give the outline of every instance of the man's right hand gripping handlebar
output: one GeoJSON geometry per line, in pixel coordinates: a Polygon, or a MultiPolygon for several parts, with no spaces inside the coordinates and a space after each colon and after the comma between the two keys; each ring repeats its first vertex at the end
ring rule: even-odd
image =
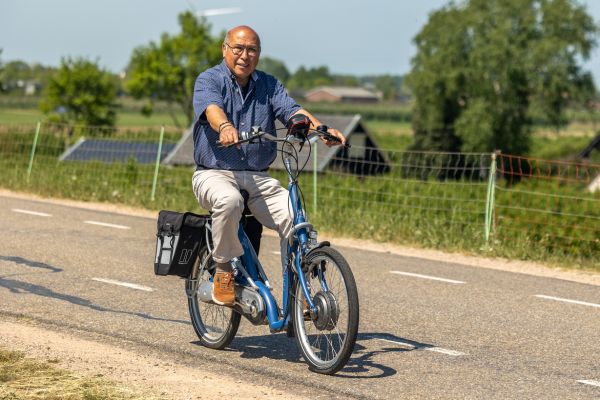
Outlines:
{"type": "Polygon", "coordinates": [[[219,138],[218,142],[221,146],[226,147],[232,145],[236,145],[237,148],[240,148],[238,130],[232,125],[234,124],[229,123],[221,128],[219,132],[219,138]]]}

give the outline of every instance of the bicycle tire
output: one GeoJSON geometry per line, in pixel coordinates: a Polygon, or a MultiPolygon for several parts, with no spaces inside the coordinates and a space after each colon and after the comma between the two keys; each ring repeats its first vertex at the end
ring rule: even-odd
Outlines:
{"type": "Polygon", "coordinates": [[[241,319],[241,315],[231,308],[214,304],[204,303],[198,297],[196,288],[202,283],[210,279],[214,273],[214,262],[205,244],[199,251],[197,259],[190,275],[186,281],[186,287],[190,293],[188,293],[188,308],[192,324],[201,344],[206,347],[219,350],[228,346],[234,338],[237,332],[241,319]]]}
{"type": "Polygon", "coordinates": [[[310,370],[323,374],[334,374],[344,367],[348,361],[353,351],[357,336],[359,320],[359,301],[355,280],[349,265],[340,253],[330,247],[324,247],[314,251],[308,255],[304,264],[307,268],[305,274],[313,300],[318,310],[316,319],[305,315],[304,304],[304,295],[300,284],[297,279],[293,288],[292,314],[293,326],[297,344],[310,370]],[[325,287],[322,282],[327,282],[325,287]]]}

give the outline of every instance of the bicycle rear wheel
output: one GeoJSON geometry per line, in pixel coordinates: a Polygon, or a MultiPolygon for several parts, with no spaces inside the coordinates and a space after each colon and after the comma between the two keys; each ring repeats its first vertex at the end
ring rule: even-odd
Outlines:
{"type": "Polygon", "coordinates": [[[312,371],[325,374],[333,374],[343,368],[351,356],[356,340],[359,318],[359,303],[357,290],[354,278],[350,268],[343,256],[333,249],[328,247],[323,247],[311,253],[305,261],[307,268],[305,275],[313,301],[318,311],[316,316],[309,316],[305,311],[304,295],[300,284],[297,279],[293,288],[294,298],[292,305],[292,316],[296,340],[305,360],[312,371]]]}
{"type": "Polygon", "coordinates": [[[201,301],[198,297],[198,287],[204,283],[208,282],[212,282],[212,275],[214,274],[215,264],[211,257],[207,247],[203,246],[199,251],[197,260],[188,279],[186,281],[186,288],[188,292],[188,307],[193,327],[202,345],[209,348],[216,349],[222,349],[229,345],[235,336],[240,323],[241,315],[229,307],[222,306],[201,301]]]}

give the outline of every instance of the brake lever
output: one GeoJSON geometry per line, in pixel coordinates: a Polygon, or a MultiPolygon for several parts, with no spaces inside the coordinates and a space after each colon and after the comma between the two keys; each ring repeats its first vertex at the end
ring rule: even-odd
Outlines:
{"type": "Polygon", "coordinates": [[[341,144],[346,148],[350,148],[352,146],[348,143],[342,143],[341,139],[340,139],[337,137],[326,132],[319,131],[319,132],[327,141],[340,143],[341,144]]]}

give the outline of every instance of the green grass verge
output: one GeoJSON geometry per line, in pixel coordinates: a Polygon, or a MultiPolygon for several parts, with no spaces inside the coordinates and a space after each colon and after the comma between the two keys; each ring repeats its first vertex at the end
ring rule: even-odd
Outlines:
{"type": "Polygon", "coordinates": [[[25,357],[23,353],[0,348],[0,399],[5,400],[116,400],[159,399],[160,397],[130,390],[114,382],[104,379],[99,376],[93,377],[84,377],[56,367],[57,360],[49,360],[43,362],[25,357]]]}

